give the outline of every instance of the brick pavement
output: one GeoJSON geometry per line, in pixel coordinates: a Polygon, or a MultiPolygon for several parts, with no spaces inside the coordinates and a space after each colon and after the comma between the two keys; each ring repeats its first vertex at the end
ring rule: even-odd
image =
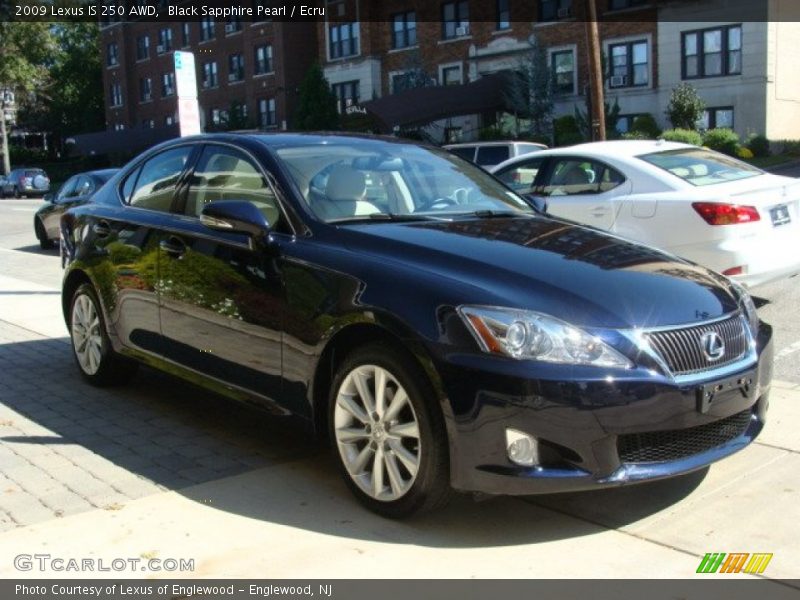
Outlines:
{"type": "Polygon", "coordinates": [[[79,376],[66,338],[47,338],[0,319],[0,532],[93,509],[120,510],[130,500],[242,473],[263,466],[308,455],[316,451],[298,427],[198,389],[179,380],[143,368],[131,383],[121,388],[97,389],[85,383],[79,376]]]}

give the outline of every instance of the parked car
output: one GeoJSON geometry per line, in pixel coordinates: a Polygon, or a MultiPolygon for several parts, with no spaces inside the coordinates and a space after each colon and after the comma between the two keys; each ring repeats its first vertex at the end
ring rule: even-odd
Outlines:
{"type": "Polygon", "coordinates": [[[550,214],[583,223],[663,249],[722,273],[745,285],[753,286],[800,273],[800,183],[796,179],[769,174],[744,162],[710,150],[684,144],[661,141],[608,141],[549,150],[507,161],[491,171],[515,191],[546,201],[550,214]]]}
{"type": "Polygon", "coordinates": [[[699,469],[745,447],[762,431],[774,358],[770,326],[760,321],[748,292],[720,275],[657,250],[540,213],[484,171],[444,151],[394,139],[350,136],[282,134],[213,134],[164,142],[130,162],[96,194],[93,202],[67,210],[61,221],[64,259],[63,307],[78,370],[93,385],[117,384],[131,376],[140,361],[281,415],[294,415],[318,433],[329,435],[343,478],[360,502],[384,516],[399,517],[443,505],[452,490],[496,494],[529,494],[593,489],[668,477],[699,469]]]}
{"type": "Polygon", "coordinates": [[[0,188],[0,195],[4,196],[12,196],[16,198],[34,196],[41,196],[49,192],[50,186],[50,181],[46,173],[41,168],[19,168],[11,171],[0,188]]]}
{"type": "Polygon", "coordinates": [[[503,162],[512,158],[546,149],[546,145],[530,142],[508,141],[493,141],[487,142],[464,143],[445,145],[444,148],[465,159],[486,169],[490,169],[503,162]]]}
{"type": "Polygon", "coordinates": [[[51,248],[59,238],[59,224],[61,216],[70,207],[88,202],[96,191],[118,171],[118,169],[105,169],[76,174],[68,179],[55,194],[45,194],[45,204],[39,208],[34,217],[34,231],[42,249],[51,248]]]}

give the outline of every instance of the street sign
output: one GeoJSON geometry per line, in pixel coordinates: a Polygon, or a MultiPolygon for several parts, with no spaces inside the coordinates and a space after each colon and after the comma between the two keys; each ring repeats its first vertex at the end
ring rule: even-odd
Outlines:
{"type": "Polygon", "coordinates": [[[177,50],[174,54],[174,67],[177,98],[177,107],[180,135],[184,136],[195,135],[201,132],[199,113],[197,86],[194,53],[177,50]]]}

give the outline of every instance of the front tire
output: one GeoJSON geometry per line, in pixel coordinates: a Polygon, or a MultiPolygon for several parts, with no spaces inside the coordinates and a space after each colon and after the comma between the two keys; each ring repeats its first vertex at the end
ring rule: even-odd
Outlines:
{"type": "Polygon", "coordinates": [[[40,249],[50,249],[54,247],[54,242],[48,238],[45,228],[41,220],[38,217],[35,222],[35,232],[40,245],[40,249]]]}
{"type": "Polygon", "coordinates": [[[71,301],[69,326],[74,356],[82,377],[94,385],[103,387],[125,383],[134,375],[137,365],[114,352],[107,334],[104,319],[97,296],[91,285],[82,283],[74,293],[71,301]]]}
{"type": "Polygon", "coordinates": [[[341,364],[334,379],[329,400],[329,429],[342,474],[348,486],[362,504],[382,516],[400,518],[435,509],[447,503],[450,493],[447,437],[443,422],[425,374],[415,362],[404,354],[386,345],[376,343],[354,350],[341,364]]]}

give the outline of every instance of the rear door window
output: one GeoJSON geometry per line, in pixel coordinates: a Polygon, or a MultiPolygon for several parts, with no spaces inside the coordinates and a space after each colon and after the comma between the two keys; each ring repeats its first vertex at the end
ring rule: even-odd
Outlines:
{"type": "Polygon", "coordinates": [[[192,152],[193,146],[182,146],[167,150],[151,158],[142,166],[129,200],[130,205],[155,211],[168,212],[171,206],[176,186],[192,152]]]}
{"type": "Polygon", "coordinates": [[[483,146],[478,148],[476,163],[481,166],[488,165],[496,165],[506,160],[510,157],[510,150],[508,146],[502,145],[500,146],[483,146]]]}

